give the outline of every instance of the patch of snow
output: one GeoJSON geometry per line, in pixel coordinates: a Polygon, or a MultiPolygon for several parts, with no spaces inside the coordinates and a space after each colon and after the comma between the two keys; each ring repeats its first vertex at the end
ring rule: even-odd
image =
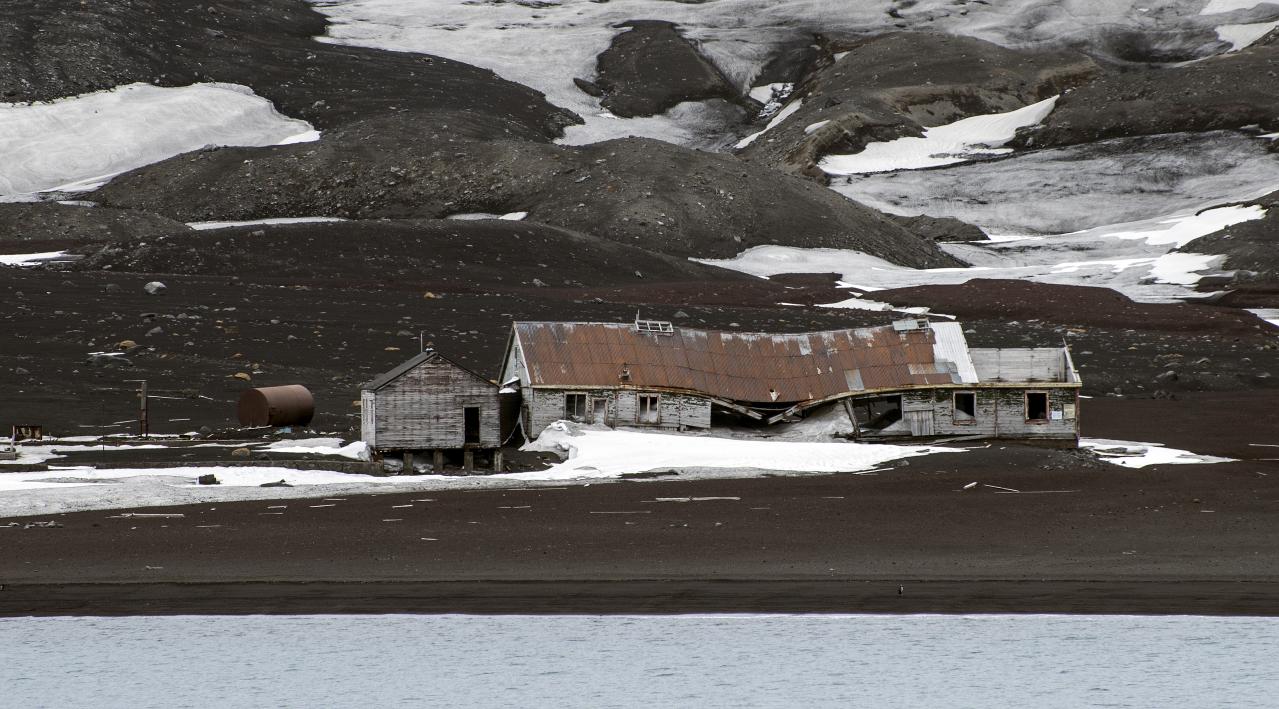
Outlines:
{"type": "MultiPolygon", "coordinates": [[[[298,470],[282,467],[227,466],[162,468],[96,469],[87,466],[0,475],[0,518],[73,511],[190,504],[200,502],[284,499],[394,491],[419,491],[449,489],[505,489],[580,479],[588,481],[659,468],[680,468],[685,479],[753,477],[765,470],[799,473],[859,472],[896,459],[935,453],[963,451],[952,448],[808,441],[830,435],[839,424],[814,420],[806,431],[797,429],[792,440],[740,440],[710,436],[659,434],[626,431],[574,430],[577,426],[563,423],[564,431],[551,430],[529,447],[545,450],[560,446],[575,453],[568,461],[545,471],[472,476],[415,475],[383,477],[318,470],[298,470]],[[219,485],[197,485],[196,477],[215,474],[219,485]],[[293,487],[261,488],[261,484],[282,481],[293,487]]],[[[301,446],[307,451],[334,450],[328,442],[312,441],[301,446]]]]}
{"type": "Polygon", "coordinates": [[[790,103],[773,117],[765,127],[765,128],[742,139],[735,145],[736,149],[742,149],[748,146],[765,133],[779,125],[801,108],[804,99],[797,99],[790,103]]]}
{"type": "Polygon", "coordinates": [[[60,259],[68,255],[68,251],[56,251],[54,252],[47,252],[20,254],[0,255],[0,265],[9,266],[31,266],[48,261],[60,259]]]}
{"type": "Polygon", "coordinates": [[[340,456],[356,460],[366,461],[370,459],[369,449],[366,443],[362,441],[357,441],[344,445],[341,438],[314,438],[310,439],[283,440],[273,442],[260,449],[280,453],[293,453],[340,456]]]}
{"type": "Polygon", "coordinates": [[[1279,21],[1243,24],[1234,24],[1218,26],[1215,30],[1219,39],[1232,45],[1230,51],[1237,51],[1248,47],[1272,31],[1279,26],[1279,21]]]}
{"type": "Polygon", "coordinates": [[[211,230],[245,226],[308,223],[322,223],[346,221],[344,218],[312,216],[310,217],[291,217],[236,221],[222,221],[190,222],[186,225],[196,230],[211,230]]]}
{"type": "Polygon", "coordinates": [[[18,453],[17,459],[12,461],[0,461],[0,465],[26,465],[43,463],[51,460],[65,457],[64,453],[85,452],[108,453],[137,450],[167,448],[161,444],[87,445],[67,445],[63,444],[43,445],[29,445],[21,444],[15,447],[18,453]]]}
{"type": "Polygon", "coordinates": [[[845,196],[873,208],[905,216],[953,217],[977,226],[992,237],[1061,234],[1168,214],[1190,213],[1210,206],[1253,200],[1279,188],[1279,164],[1266,141],[1237,131],[1216,131],[1199,134],[1175,134],[1114,139],[1089,144],[1019,153],[1001,160],[952,165],[938,169],[854,175],[832,178],[829,187],[845,196]]]}
{"type": "Polygon", "coordinates": [[[1247,310],[1261,319],[1276,327],[1279,327],[1279,308],[1265,308],[1261,309],[1249,309],[1247,310]]]}
{"type": "Polygon", "coordinates": [[[1270,0],[1209,0],[1201,10],[1199,14],[1203,15],[1224,13],[1239,10],[1245,10],[1250,9],[1258,5],[1270,2],[1270,0]]]}
{"type": "Polygon", "coordinates": [[[1242,206],[1231,205],[1205,210],[1196,214],[1173,216],[1134,223],[1132,229],[1125,229],[1126,225],[1118,225],[1104,230],[1104,236],[1110,238],[1143,240],[1150,245],[1169,245],[1179,248],[1201,237],[1239,223],[1265,218],[1267,210],[1259,205],[1242,206]]]}
{"type": "Polygon", "coordinates": [[[779,102],[778,108],[780,108],[780,102],[784,100],[793,90],[795,84],[788,82],[777,82],[764,85],[752,87],[749,92],[749,97],[761,104],[767,105],[774,102],[779,102]]]}
{"type": "Polygon", "coordinates": [[[809,135],[830,123],[830,120],[821,120],[823,121],[816,122],[805,127],[804,131],[805,135],[809,135]]]}
{"type": "Polygon", "coordinates": [[[819,162],[820,169],[831,175],[865,174],[936,167],[969,161],[974,159],[1011,153],[1013,149],[1001,147],[1015,136],[1018,129],[1039,124],[1054,109],[1057,96],[1009,112],[971,117],[946,125],[925,129],[923,137],[904,137],[890,141],[869,143],[861,152],[847,155],[829,154],[819,162]]]}
{"type": "MultiPolygon", "coordinates": [[[[959,268],[911,269],[861,252],[849,250],[763,246],[751,248],[731,259],[692,259],[700,262],[765,277],[788,273],[840,272],[842,283],[857,283],[859,290],[962,284],[974,278],[1024,279],[1047,283],[1111,287],[1139,301],[1166,302],[1193,294],[1189,287],[1198,282],[1200,273],[1218,266],[1225,257],[1171,252],[1175,248],[1229,225],[1264,217],[1265,209],[1235,205],[1205,210],[1196,214],[1175,215],[1032,240],[943,244],[943,249],[973,265],[959,268]]],[[[855,300],[829,304],[823,307],[857,307],[855,300]]]]}
{"type": "Polygon", "coordinates": [[[581,427],[562,421],[551,425],[533,442],[525,445],[524,450],[567,452],[568,459],[546,471],[505,474],[514,479],[554,480],[613,478],[624,474],[666,469],[723,469],[823,473],[868,471],[886,462],[908,457],[963,450],[938,447],[856,443],[771,440],[747,440],[710,435],[677,435],[581,427]]]}
{"type": "Polygon", "coordinates": [[[1231,462],[1235,459],[1193,453],[1183,450],[1167,447],[1162,444],[1105,439],[1080,438],[1080,447],[1090,449],[1107,462],[1129,468],[1142,468],[1153,465],[1194,464],[1206,464],[1231,462]]]}
{"type": "Polygon", "coordinates": [[[70,191],[88,189],[119,173],[210,145],[267,146],[314,133],[310,124],[281,115],[270,103],[243,86],[220,83],[204,83],[170,89],[137,83],[103,91],[36,104],[0,103],[0,169],[0,195],[28,194],[51,190],[70,191]]]}
{"type": "Polygon", "coordinates": [[[474,220],[510,220],[515,221],[522,220],[527,217],[528,212],[514,212],[505,214],[487,213],[458,213],[446,216],[446,219],[467,221],[474,220]]]}
{"type": "Polygon", "coordinates": [[[746,0],[676,3],[665,0],[628,0],[622,3],[593,0],[552,0],[501,2],[494,0],[311,0],[311,5],[330,20],[320,41],[436,55],[491,70],[501,77],[541,91],[552,104],[574,111],[587,124],[569,128],[564,143],[581,144],[636,134],[703,148],[708,137],[721,135],[741,122],[742,112],[711,110],[632,119],[609,118],[596,99],[575,87],[572,78],[595,78],[597,56],[608,47],[623,22],[641,17],[673,22],[744,95],[757,85],[761,69],[783,49],[812,41],[813,27],[830,36],[856,37],[892,31],[926,31],[975,37],[1010,47],[1079,47],[1090,54],[1113,55],[1114,37],[1156,32],[1163,50],[1202,52],[1202,31],[1211,25],[1197,15],[1202,6],[1188,0],[1161,4],[1157,13],[1142,13],[1149,0],[1012,0],[956,6],[954,0],[917,0],[887,16],[883,3],[818,0],[746,0]]]}

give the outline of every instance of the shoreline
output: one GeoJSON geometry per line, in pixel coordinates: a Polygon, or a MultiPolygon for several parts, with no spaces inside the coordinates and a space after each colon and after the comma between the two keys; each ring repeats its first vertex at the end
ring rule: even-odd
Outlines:
{"type": "Polygon", "coordinates": [[[801,614],[1043,614],[1176,615],[1279,617],[1279,581],[1186,581],[940,580],[890,582],[881,580],[624,580],[588,581],[475,581],[349,582],[279,582],[6,584],[0,592],[0,618],[64,616],[391,614],[564,615],[634,615],[768,613],[801,614]]]}

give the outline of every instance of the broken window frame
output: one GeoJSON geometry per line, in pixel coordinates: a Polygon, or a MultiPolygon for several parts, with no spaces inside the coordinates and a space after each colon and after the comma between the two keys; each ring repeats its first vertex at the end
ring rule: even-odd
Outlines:
{"type": "Polygon", "coordinates": [[[660,405],[660,395],[655,393],[639,393],[636,398],[636,423],[659,425],[661,422],[660,405]]]}
{"type": "Polygon", "coordinates": [[[1046,424],[1050,422],[1050,406],[1049,393],[1046,391],[1026,391],[1024,395],[1025,413],[1025,420],[1028,423],[1041,424],[1046,424]],[[1042,416],[1032,418],[1031,413],[1031,396],[1043,396],[1043,401],[1042,416]]]}
{"type": "Polygon", "coordinates": [[[585,422],[587,417],[588,395],[584,393],[565,393],[564,398],[564,419],[578,422],[585,422]]]}
{"type": "Polygon", "coordinates": [[[590,401],[590,414],[592,423],[608,424],[609,416],[609,400],[604,397],[593,397],[590,401]]]}
{"type": "Polygon", "coordinates": [[[952,395],[952,421],[957,425],[972,425],[976,423],[976,391],[955,391],[952,395]],[[960,396],[967,397],[971,403],[970,411],[963,411],[959,405],[960,396]]]}

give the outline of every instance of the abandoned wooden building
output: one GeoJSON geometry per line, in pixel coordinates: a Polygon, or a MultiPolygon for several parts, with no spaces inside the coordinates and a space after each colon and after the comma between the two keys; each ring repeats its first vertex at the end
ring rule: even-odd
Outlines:
{"type": "Polygon", "coordinates": [[[666,429],[707,429],[719,422],[768,424],[796,420],[822,407],[841,406],[849,418],[856,438],[869,441],[911,437],[967,436],[1045,441],[1077,446],[1081,381],[1066,347],[985,349],[969,348],[960,323],[932,323],[920,317],[879,327],[790,334],[745,333],[684,328],[660,320],[622,323],[516,322],[510,335],[499,380],[506,397],[518,397],[518,424],[530,439],[556,420],[666,429]]]}
{"type": "Polygon", "coordinates": [[[477,452],[491,457],[494,470],[501,469],[501,438],[498,388],[495,383],[456,363],[436,351],[428,349],[363,386],[361,393],[361,428],[363,441],[379,455],[398,454],[403,455],[406,471],[412,470],[415,455],[431,453],[434,470],[443,470],[446,457],[460,455],[464,469],[473,470],[477,452]]]}

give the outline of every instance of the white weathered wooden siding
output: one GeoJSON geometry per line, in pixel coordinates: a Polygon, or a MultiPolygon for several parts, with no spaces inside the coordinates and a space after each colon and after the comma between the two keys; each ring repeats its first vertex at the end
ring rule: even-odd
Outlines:
{"type": "Polygon", "coordinates": [[[480,409],[480,441],[477,445],[484,447],[500,447],[500,413],[496,386],[480,379],[440,357],[436,357],[425,361],[375,392],[366,392],[374,395],[375,427],[373,438],[378,450],[421,450],[462,448],[464,444],[464,407],[474,406],[480,409]]]}
{"type": "Polygon", "coordinates": [[[371,448],[377,449],[376,428],[376,398],[374,393],[369,391],[361,391],[361,439],[371,448]]]}
{"type": "Polygon", "coordinates": [[[707,399],[690,395],[632,390],[593,389],[569,390],[539,388],[534,391],[532,400],[525,399],[525,409],[529,412],[531,436],[538,434],[548,425],[565,418],[565,394],[583,394],[587,396],[587,415],[582,422],[601,423],[611,426],[644,426],[665,429],[710,428],[712,403],[707,399]],[[656,394],[659,398],[659,420],[655,425],[638,421],[638,394],[656,394]],[[596,399],[606,401],[606,418],[602,421],[595,421],[593,403],[596,399]]]}

